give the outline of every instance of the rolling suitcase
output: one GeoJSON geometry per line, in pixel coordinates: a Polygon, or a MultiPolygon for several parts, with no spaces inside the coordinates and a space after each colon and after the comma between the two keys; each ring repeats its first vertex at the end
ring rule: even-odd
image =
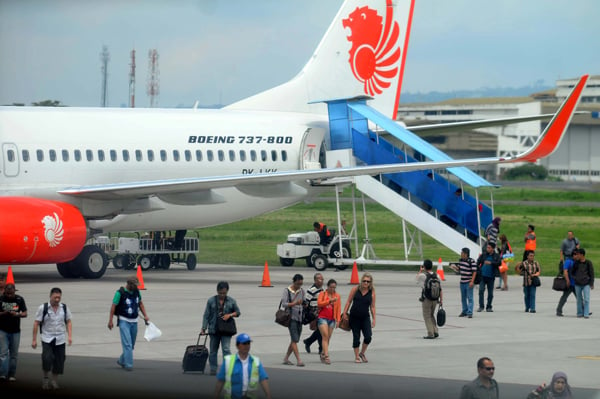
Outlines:
{"type": "Polygon", "coordinates": [[[197,341],[196,345],[191,345],[187,346],[183,357],[182,366],[184,373],[189,372],[197,372],[204,373],[209,354],[208,348],[206,347],[206,343],[208,335],[200,333],[197,341]],[[204,343],[200,345],[200,338],[204,335],[204,343]]]}

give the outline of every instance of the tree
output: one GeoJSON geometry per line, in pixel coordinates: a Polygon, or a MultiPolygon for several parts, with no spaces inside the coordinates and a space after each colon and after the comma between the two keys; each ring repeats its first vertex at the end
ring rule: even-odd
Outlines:
{"type": "Polygon", "coordinates": [[[532,164],[526,164],[521,166],[515,167],[507,170],[504,175],[504,179],[509,180],[544,180],[548,177],[548,172],[546,168],[540,165],[532,164]]]}

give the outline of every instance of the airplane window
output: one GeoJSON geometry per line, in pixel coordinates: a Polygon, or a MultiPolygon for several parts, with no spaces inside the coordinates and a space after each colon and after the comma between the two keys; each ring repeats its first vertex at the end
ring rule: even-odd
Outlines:
{"type": "Polygon", "coordinates": [[[229,150],[229,160],[231,161],[235,161],[235,151],[233,150],[229,150]]]}
{"type": "Polygon", "coordinates": [[[87,161],[93,161],[93,154],[92,150],[88,150],[90,149],[86,150],[86,157],[87,161]]]}
{"type": "Polygon", "coordinates": [[[53,150],[49,150],[49,157],[50,161],[55,162],[57,158],[56,151],[52,149],[53,150]]]}
{"type": "Polygon", "coordinates": [[[213,151],[211,150],[207,150],[207,160],[211,162],[215,159],[214,158],[213,151]]]}
{"type": "Polygon", "coordinates": [[[123,161],[128,162],[130,159],[130,155],[128,150],[124,149],[122,152],[123,157],[123,161]]]}
{"type": "Polygon", "coordinates": [[[188,162],[190,162],[192,157],[191,152],[190,150],[186,150],[184,151],[185,159],[188,162]]]}
{"type": "Polygon", "coordinates": [[[272,149],[271,154],[272,161],[277,161],[277,151],[272,149]]]}
{"type": "Polygon", "coordinates": [[[98,150],[98,160],[102,162],[105,160],[105,154],[104,150],[98,150]]]}
{"type": "Polygon", "coordinates": [[[116,150],[112,149],[109,152],[111,161],[115,162],[117,159],[117,154],[116,150]]]}
{"type": "Polygon", "coordinates": [[[251,150],[250,154],[251,158],[251,161],[255,162],[257,159],[257,155],[255,150],[251,150]]]}
{"type": "Polygon", "coordinates": [[[202,161],[202,151],[200,150],[196,150],[196,160],[198,161],[202,161]]]}
{"type": "Polygon", "coordinates": [[[218,157],[219,161],[224,161],[225,158],[224,153],[222,150],[218,150],[218,157]]]}
{"type": "Polygon", "coordinates": [[[6,154],[7,156],[7,160],[11,162],[14,162],[15,160],[15,155],[13,150],[8,150],[6,154]]]}
{"type": "Polygon", "coordinates": [[[180,154],[178,150],[173,150],[173,157],[174,161],[178,162],[180,159],[180,154]]]}
{"type": "Polygon", "coordinates": [[[44,160],[44,155],[43,150],[37,150],[36,153],[37,160],[41,162],[44,160]]]}
{"type": "Polygon", "coordinates": [[[239,155],[240,159],[242,162],[246,161],[246,152],[244,150],[240,150],[240,154],[239,155]]]}
{"type": "Polygon", "coordinates": [[[261,160],[264,162],[268,161],[267,160],[267,152],[265,150],[261,150],[261,160]]]}
{"type": "Polygon", "coordinates": [[[285,150],[283,150],[281,154],[282,161],[285,161],[283,162],[287,161],[287,151],[285,150]]]}
{"type": "Polygon", "coordinates": [[[153,162],[154,160],[154,154],[153,150],[149,150],[147,151],[148,161],[153,162]]]}
{"type": "Polygon", "coordinates": [[[162,161],[166,161],[167,159],[167,154],[165,150],[161,150],[160,153],[160,157],[162,161]]]}
{"type": "Polygon", "coordinates": [[[22,153],[22,158],[24,162],[28,162],[30,159],[29,151],[27,150],[23,150],[22,153]]]}
{"type": "Polygon", "coordinates": [[[62,152],[62,160],[65,162],[69,161],[69,154],[68,150],[64,150],[64,149],[60,152],[62,152]]]}
{"type": "Polygon", "coordinates": [[[74,151],[74,155],[75,161],[80,162],[82,158],[81,155],[81,151],[77,149],[77,150],[74,151]]]}
{"type": "Polygon", "coordinates": [[[138,149],[139,150],[135,150],[135,155],[136,159],[138,162],[143,161],[143,158],[142,151],[138,149]]]}

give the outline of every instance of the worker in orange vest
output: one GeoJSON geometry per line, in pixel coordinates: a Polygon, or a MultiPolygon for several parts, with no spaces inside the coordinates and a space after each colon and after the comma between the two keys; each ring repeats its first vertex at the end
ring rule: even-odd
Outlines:
{"type": "Polygon", "coordinates": [[[327,245],[330,241],[332,237],[331,238],[331,233],[325,224],[316,221],[313,223],[314,231],[315,231],[319,233],[320,241],[321,245],[327,245]]]}
{"type": "Polygon", "coordinates": [[[527,260],[527,255],[529,251],[535,251],[536,249],[536,235],[534,231],[535,230],[535,226],[529,223],[527,232],[526,232],[524,237],[525,247],[523,255],[523,261],[527,260]]]}

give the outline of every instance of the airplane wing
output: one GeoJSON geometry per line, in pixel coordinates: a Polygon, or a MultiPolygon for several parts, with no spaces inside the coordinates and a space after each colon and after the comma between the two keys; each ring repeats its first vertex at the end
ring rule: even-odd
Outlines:
{"type": "Polygon", "coordinates": [[[237,187],[241,189],[252,186],[276,185],[287,186],[296,181],[310,181],[357,176],[408,172],[421,170],[503,163],[532,162],[550,155],[555,151],[566,131],[570,121],[574,114],[589,75],[584,75],[553,117],[534,145],[526,151],[514,157],[496,157],[407,163],[367,166],[286,171],[280,172],[246,175],[232,175],[212,177],[172,179],[71,187],[58,191],[60,194],[92,199],[116,199],[141,198],[157,195],[175,194],[200,192],[218,188],[237,187]]]}

